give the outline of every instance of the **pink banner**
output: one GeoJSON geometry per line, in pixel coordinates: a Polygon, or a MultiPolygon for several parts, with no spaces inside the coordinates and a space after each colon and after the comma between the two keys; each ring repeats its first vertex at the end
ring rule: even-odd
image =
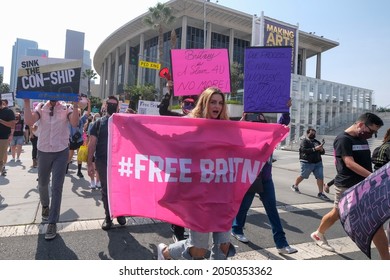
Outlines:
{"type": "Polygon", "coordinates": [[[199,95],[205,89],[212,86],[217,87],[224,93],[230,93],[231,89],[230,82],[230,70],[228,53],[227,49],[177,49],[171,50],[174,96],[185,95],[199,95]]]}
{"type": "Polygon", "coordinates": [[[219,232],[229,230],[245,193],[273,151],[276,145],[286,137],[289,131],[288,127],[277,124],[172,117],[125,114],[114,114],[109,120],[108,167],[108,190],[110,210],[113,217],[122,216],[139,216],[157,219],[202,232],[219,232]]]}

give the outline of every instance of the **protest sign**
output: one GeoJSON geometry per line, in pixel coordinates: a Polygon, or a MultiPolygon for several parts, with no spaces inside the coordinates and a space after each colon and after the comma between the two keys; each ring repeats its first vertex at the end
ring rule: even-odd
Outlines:
{"type": "Polygon", "coordinates": [[[24,57],[19,65],[17,84],[16,98],[25,98],[34,99],[53,100],[78,101],[78,97],[80,84],[81,67],[82,61],[78,60],[59,59],[43,57],[24,57]]]}
{"type": "Polygon", "coordinates": [[[289,108],[287,104],[290,98],[291,72],[291,47],[254,47],[245,49],[244,83],[244,111],[257,113],[260,112],[274,112],[285,113],[289,112],[289,108]]]}
{"type": "Polygon", "coordinates": [[[211,86],[219,88],[224,93],[230,93],[231,89],[230,80],[230,70],[228,53],[227,49],[173,49],[171,53],[174,94],[175,96],[188,95],[197,95],[201,94],[203,90],[211,86]]]}

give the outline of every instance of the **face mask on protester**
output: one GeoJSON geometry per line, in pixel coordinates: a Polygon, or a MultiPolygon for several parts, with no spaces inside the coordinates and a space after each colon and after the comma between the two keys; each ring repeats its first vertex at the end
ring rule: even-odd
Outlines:
{"type": "Polygon", "coordinates": [[[118,104],[112,103],[107,103],[107,107],[106,109],[108,114],[111,115],[117,112],[118,104]]]}

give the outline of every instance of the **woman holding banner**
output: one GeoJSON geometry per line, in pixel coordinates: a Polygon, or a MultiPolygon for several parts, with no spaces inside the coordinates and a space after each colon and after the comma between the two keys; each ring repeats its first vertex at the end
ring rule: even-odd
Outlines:
{"type": "MultiPolygon", "coordinates": [[[[190,229],[189,232],[189,238],[169,245],[161,243],[157,247],[157,254],[158,260],[181,259],[180,258],[197,260],[204,259],[209,247],[209,233],[198,232],[190,229]]],[[[213,87],[209,87],[202,92],[195,107],[188,116],[195,118],[202,118],[228,120],[227,107],[224,94],[217,88],[213,87]]],[[[225,232],[213,232],[212,234],[213,246],[212,244],[210,259],[219,260],[224,260],[236,253],[234,247],[230,242],[230,231],[225,232]]]]}

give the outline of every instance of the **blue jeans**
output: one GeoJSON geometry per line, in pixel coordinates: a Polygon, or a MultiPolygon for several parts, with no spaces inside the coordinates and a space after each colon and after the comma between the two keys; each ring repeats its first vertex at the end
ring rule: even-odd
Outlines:
{"type": "MultiPolygon", "coordinates": [[[[178,260],[182,258],[189,260],[193,259],[192,258],[188,250],[192,247],[202,248],[208,250],[209,246],[209,241],[210,233],[212,236],[212,245],[210,257],[211,260],[226,260],[226,257],[220,248],[220,245],[224,243],[230,243],[230,231],[226,232],[203,233],[191,230],[189,230],[189,238],[169,245],[168,248],[171,258],[178,260]]],[[[230,245],[228,257],[234,256],[235,252],[235,248],[231,245],[230,245]]]]}
{"type": "MultiPolygon", "coordinates": [[[[276,204],[276,200],[274,184],[272,179],[262,180],[263,186],[263,192],[259,193],[260,199],[262,202],[264,207],[272,229],[273,237],[274,242],[277,248],[282,248],[288,245],[283,229],[277,209],[276,204]]],[[[246,220],[247,213],[253,201],[255,195],[254,191],[253,193],[247,192],[244,197],[237,215],[233,222],[232,228],[232,232],[236,234],[243,234],[243,228],[245,224],[246,220]]]]}

